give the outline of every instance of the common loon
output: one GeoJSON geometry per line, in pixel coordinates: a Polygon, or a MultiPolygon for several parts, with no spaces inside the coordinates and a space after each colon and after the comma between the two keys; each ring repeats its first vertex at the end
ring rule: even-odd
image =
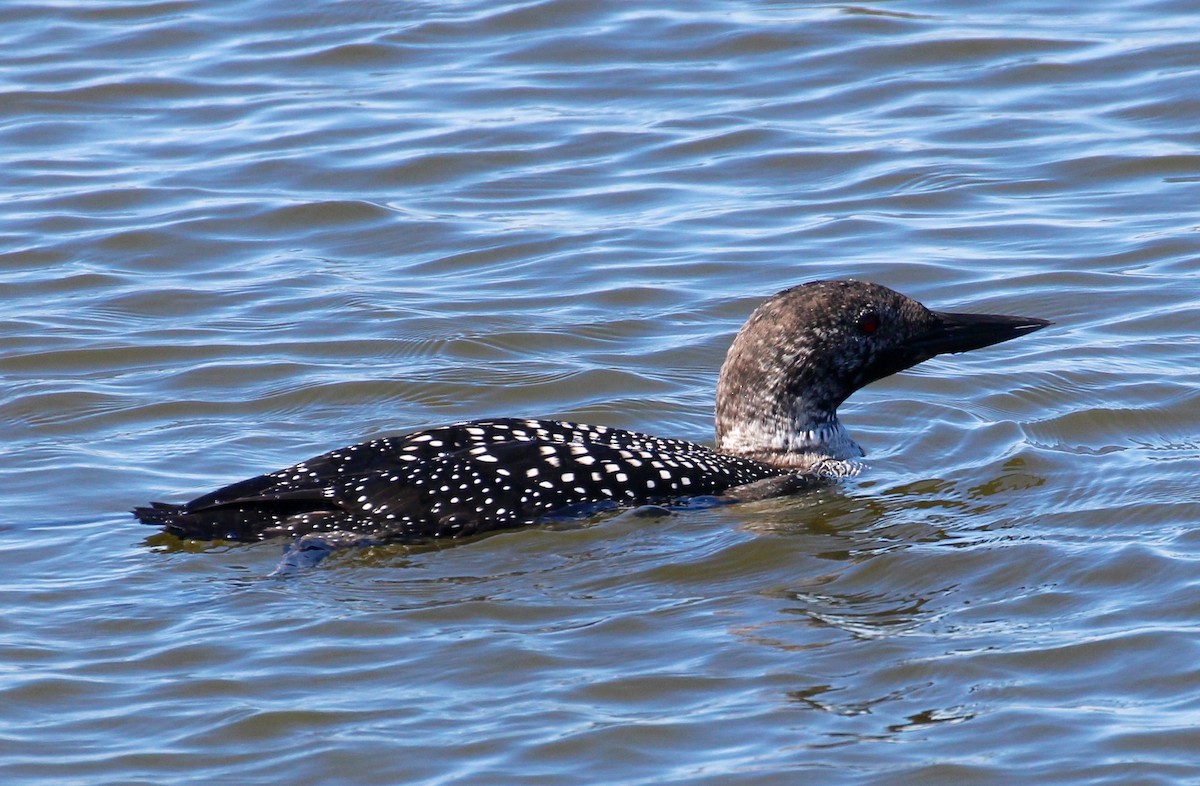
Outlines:
{"type": "Polygon", "coordinates": [[[1052,323],[1042,319],[1001,315],[936,312],[882,285],[852,280],[819,280],[782,290],[759,306],[737,334],[720,371],[716,394],[716,450],[688,441],[660,438],[625,430],[550,420],[502,419],[468,421],[340,448],[278,471],[237,482],[181,505],[158,503],[132,510],[137,519],[188,539],[246,541],[314,533],[350,533],[376,541],[412,542],[528,525],[565,511],[681,502],[706,495],[734,501],[787,493],[859,471],[856,459],[866,454],[839,423],[836,408],[858,388],[941,354],[973,350],[1022,336],[1052,323]]]}

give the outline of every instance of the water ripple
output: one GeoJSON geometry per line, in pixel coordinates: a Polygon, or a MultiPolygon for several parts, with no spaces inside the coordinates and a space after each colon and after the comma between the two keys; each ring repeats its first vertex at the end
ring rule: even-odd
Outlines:
{"type": "Polygon", "coordinates": [[[315,8],[252,0],[211,8],[190,2],[7,4],[1,9],[0,214],[0,394],[4,649],[0,663],[0,732],[10,781],[121,781],[463,783],[600,781],[630,783],[1186,782],[1195,779],[1197,478],[1198,192],[1195,12],[1187,3],[808,5],[710,0],[617,6],[569,0],[355,3],[315,8]],[[496,535],[455,547],[378,547],[332,557],[315,570],[273,576],[281,545],[179,545],[136,525],[121,512],[152,497],[178,498],[366,436],[466,418],[525,414],[569,417],[708,441],[716,373],[733,332],[763,295],[808,279],[852,276],[881,281],[941,308],[1041,315],[1058,324],[1022,342],[935,361],[861,391],[842,408],[846,424],[871,455],[862,479],[806,496],[650,519],[622,513],[496,535]]]}

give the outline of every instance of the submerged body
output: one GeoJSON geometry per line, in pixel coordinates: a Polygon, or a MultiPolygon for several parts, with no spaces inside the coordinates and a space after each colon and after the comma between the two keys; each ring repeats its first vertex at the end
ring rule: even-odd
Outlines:
{"type": "Polygon", "coordinates": [[[816,281],[780,292],[757,309],[739,332],[722,367],[717,392],[717,448],[611,428],[545,420],[495,419],[461,423],[358,444],[318,456],[286,469],[244,480],[180,505],[157,503],[133,510],[140,520],[187,538],[245,540],[320,532],[352,532],[379,540],[404,541],[461,536],[524,525],[582,506],[664,504],[695,496],[724,495],[737,499],[784,493],[858,471],[854,460],[864,454],[838,421],[836,409],[855,389],[941,353],[966,351],[1010,339],[1050,324],[1033,318],[931,312],[916,301],[879,285],[854,281],[816,281]]]}

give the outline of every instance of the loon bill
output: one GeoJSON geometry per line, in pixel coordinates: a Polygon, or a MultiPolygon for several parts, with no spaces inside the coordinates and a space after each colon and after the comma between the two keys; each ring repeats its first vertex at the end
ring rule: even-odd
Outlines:
{"type": "Polygon", "coordinates": [[[1038,318],[931,311],[916,301],[880,285],[852,280],[821,280],[795,286],[774,295],[756,309],[734,339],[720,372],[716,394],[716,448],[611,428],[547,420],[503,419],[470,421],[361,443],[326,453],[281,470],[240,481],[180,505],[159,503],[133,509],[136,518],[187,539],[244,541],[327,532],[357,533],[379,541],[419,541],[529,525],[554,514],[591,505],[626,506],[670,503],[695,496],[722,495],[734,500],[792,491],[826,478],[855,474],[862,451],[839,422],[836,408],[858,388],[939,355],[973,350],[1016,338],[1052,324],[1038,318]]]}

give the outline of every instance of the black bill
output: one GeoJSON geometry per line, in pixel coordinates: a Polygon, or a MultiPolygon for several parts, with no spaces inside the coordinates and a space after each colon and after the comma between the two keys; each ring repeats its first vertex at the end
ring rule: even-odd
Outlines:
{"type": "Polygon", "coordinates": [[[928,331],[913,338],[909,346],[928,358],[939,354],[964,352],[989,346],[1023,336],[1052,324],[1049,320],[1029,317],[1001,315],[945,312],[932,312],[938,323],[928,331]]]}

